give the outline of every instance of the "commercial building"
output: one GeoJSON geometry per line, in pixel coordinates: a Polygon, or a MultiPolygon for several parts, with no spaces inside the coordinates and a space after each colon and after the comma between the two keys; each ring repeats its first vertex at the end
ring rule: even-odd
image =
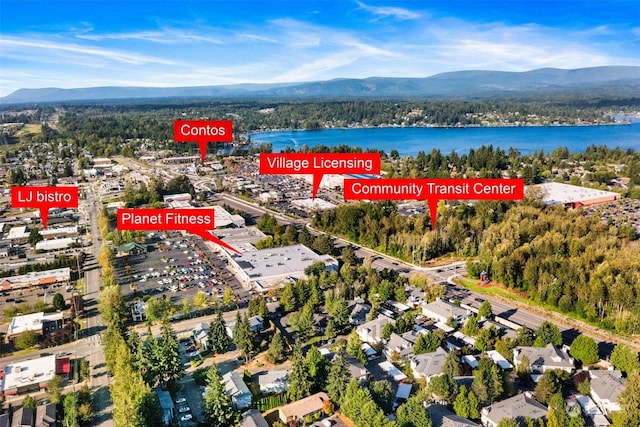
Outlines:
{"type": "Polygon", "coordinates": [[[6,396],[27,392],[34,390],[42,390],[46,388],[48,382],[57,374],[68,374],[70,370],[69,358],[65,358],[57,359],[55,355],[51,355],[43,357],[7,364],[4,369],[4,374],[2,380],[2,393],[6,396]]]}
{"type": "Polygon", "coordinates": [[[28,331],[34,332],[39,335],[45,335],[56,331],[62,328],[63,324],[63,314],[62,312],[46,315],[42,312],[39,312],[20,316],[16,316],[12,319],[8,329],[6,339],[9,340],[19,336],[28,331]]]}
{"type": "Polygon", "coordinates": [[[264,292],[273,287],[290,279],[296,280],[306,278],[304,270],[316,262],[323,262],[326,266],[328,271],[338,270],[338,260],[328,255],[318,255],[304,245],[298,244],[291,246],[265,249],[239,255],[231,255],[229,267],[243,285],[248,288],[253,288],[260,292],[264,292]]]}
{"type": "Polygon", "coordinates": [[[547,205],[555,205],[560,204],[570,208],[576,208],[580,206],[589,206],[597,204],[611,202],[622,198],[621,194],[614,192],[606,191],[560,183],[552,182],[530,186],[531,192],[540,196],[543,202],[547,205]]]}
{"type": "Polygon", "coordinates": [[[26,288],[32,286],[40,286],[56,284],[62,284],[67,285],[70,281],[70,268],[66,267],[64,268],[27,273],[27,274],[9,277],[0,279],[0,291],[12,290],[26,288]]]}
{"type": "Polygon", "coordinates": [[[41,241],[36,244],[35,249],[37,251],[51,251],[64,249],[72,247],[77,244],[77,238],[71,237],[61,238],[41,241]]]}

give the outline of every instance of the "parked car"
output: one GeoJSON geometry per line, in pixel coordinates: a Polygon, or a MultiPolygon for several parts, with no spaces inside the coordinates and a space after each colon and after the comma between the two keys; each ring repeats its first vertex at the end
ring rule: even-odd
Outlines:
{"type": "Polygon", "coordinates": [[[190,414],[186,414],[182,416],[181,416],[180,420],[183,422],[189,421],[193,419],[193,416],[190,414]]]}

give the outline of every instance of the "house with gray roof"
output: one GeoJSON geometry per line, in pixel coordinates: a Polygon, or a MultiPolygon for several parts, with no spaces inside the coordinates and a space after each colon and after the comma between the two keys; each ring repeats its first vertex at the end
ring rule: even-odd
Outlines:
{"type": "Polygon", "coordinates": [[[36,414],[34,427],[56,427],[56,404],[50,403],[49,404],[37,406],[36,410],[36,414]]]}
{"type": "Polygon", "coordinates": [[[534,420],[546,417],[548,408],[531,397],[529,393],[525,392],[483,408],[481,412],[481,421],[483,426],[488,427],[496,427],[502,419],[511,419],[517,421],[520,425],[524,425],[524,421],[528,417],[534,420]]]}
{"type": "Polygon", "coordinates": [[[440,404],[432,404],[426,407],[434,426],[448,427],[480,427],[479,424],[457,415],[449,410],[444,406],[440,404]]]}
{"type": "Polygon", "coordinates": [[[357,326],[362,324],[366,322],[367,316],[371,310],[371,305],[365,303],[363,299],[357,298],[348,308],[350,313],[349,316],[349,320],[350,324],[357,326]]]}
{"type": "Polygon", "coordinates": [[[252,395],[247,386],[238,372],[232,371],[222,376],[222,382],[225,388],[226,392],[231,398],[233,405],[239,410],[241,410],[251,406],[252,400],[252,395]]]}
{"type": "Polygon", "coordinates": [[[266,394],[284,392],[288,387],[288,370],[271,370],[269,371],[260,372],[256,374],[258,384],[261,392],[266,394]]]}
{"type": "Polygon", "coordinates": [[[618,400],[619,395],[625,387],[626,379],[622,377],[621,371],[613,370],[594,370],[589,372],[590,376],[591,396],[594,401],[604,414],[608,415],[621,409],[618,400]]]}
{"type": "Polygon", "coordinates": [[[448,319],[453,319],[457,324],[462,324],[467,320],[471,313],[470,310],[461,307],[439,298],[430,303],[423,303],[422,308],[422,314],[425,316],[438,322],[447,323],[448,319]]]}
{"type": "Polygon", "coordinates": [[[548,370],[560,370],[571,373],[574,369],[574,359],[570,357],[565,349],[556,348],[553,344],[549,344],[545,347],[532,347],[518,346],[513,349],[513,359],[516,370],[521,366],[523,360],[528,360],[528,371],[534,373],[543,373],[548,370]]]}
{"type": "Polygon", "coordinates": [[[367,379],[369,373],[368,369],[357,360],[348,356],[345,360],[347,364],[351,377],[359,381],[363,381],[367,379]]]}
{"type": "Polygon", "coordinates": [[[242,417],[240,421],[240,427],[269,427],[269,425],[265,419],[260,412],[256,409],[251,409],[246,412],[242,414],[242,417]]]}
{"type": "Polygon", "coordinates": [[[413,353],[413,347],[418,338],[421,333],[427,333],[426,329],[419,327],[399,335],[395,333],[391,334],[389,339],[383,350],[383,352],[387,360],[391,360],[396,354],[401,360],[410,357],[413,353]]]}
{"type": "Polygon", "coordinates": [[[358,327],[356,331],[361,341],[365,342],[369,344],[374,345],[379,343],[383,341],[382,335],[382,331],[384,327],[388,322],[393,324],[396,322],[394,320],[388,317],[380,315],[375,319],[369,322],[363,324],[358,327]]]}
{"type": "Polygon", "coordinates": [[[424,377],[427,383],[427,385],[432,377],[440,375],[442,372],[447,355],[447,352],[441,348],[439,348],[434,352],[417,355],[410,357],[410,365],[414,377],[417,378],[424,377]]]}

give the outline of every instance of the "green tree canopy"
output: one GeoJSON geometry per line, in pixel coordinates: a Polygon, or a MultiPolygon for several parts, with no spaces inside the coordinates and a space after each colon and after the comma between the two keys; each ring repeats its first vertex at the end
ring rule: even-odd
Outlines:
{"type": "Polygon", "coordinates": [[[610,361],[613,366],[620,371],[624,372],[628,375],[633,372],[636,372],[640,370],[640,364],[638,360],[638,353],[637,353],[625,344],[619,343],[614,348],[611,354],[610,361]]]}
{"type": "Polygon", "coordinates": [[[231,344],[231,340],[226,329],[226,323],[222,316],[222,312],[218,311],[215,318],[212,321],[209,326],[208,335],[209,346],[214,354],[221,354],[225,353],[231,344]]]}
{"type": "Polygon", "coordinates": [[[570,347],[570,352],[571,356],[585,364],[590,364],[598,362],[599,358],[598,343],[592,338],[583,334],[576,337],[570,347]]]}
{"type": "Polygon", "coordinates": [[[219,372],[217,367],[214,363],[209,369],[207,375],[207,385],[208,389],[203,396],[204,404],[204,410],[205,416],[209,424],[221,427],[231,427],[236,425],[237,415],[235,411],[230,397],[227,393],[224,386],[219,372]]]}

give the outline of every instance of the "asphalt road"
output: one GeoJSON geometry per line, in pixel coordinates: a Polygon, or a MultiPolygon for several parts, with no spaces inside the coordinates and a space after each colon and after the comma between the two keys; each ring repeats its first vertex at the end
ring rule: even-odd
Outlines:
{"type": "MultiPolygon", "coordinates": [[[[110,427],[114,425],[112,414],[113,408],[109,392],[110,377],[107,371],[104,354],[101,343],[101,333],[105,328],[105,324],[97,307],[100,290],[100,268],[94,268],[85,272],[85,290],[84,301],[86,313],[85,317],[86,325],[84,336],[81,340],[88,346],[88,354],[91,371],[89,384],[93,394],[93,406],[95,415],[93,426],[110,427]]],[[[88,197],[86,201],[89,205],[90,217],[90,228],[93,244],[90,248],[92,255],[97,258],[101,241],[97,239],[99,232],[97,224],[97,204],[94,191],[87,191],[88,197]]],[[[76,349],[80,348],[80,342],[75,342],[76,349]]]]}

